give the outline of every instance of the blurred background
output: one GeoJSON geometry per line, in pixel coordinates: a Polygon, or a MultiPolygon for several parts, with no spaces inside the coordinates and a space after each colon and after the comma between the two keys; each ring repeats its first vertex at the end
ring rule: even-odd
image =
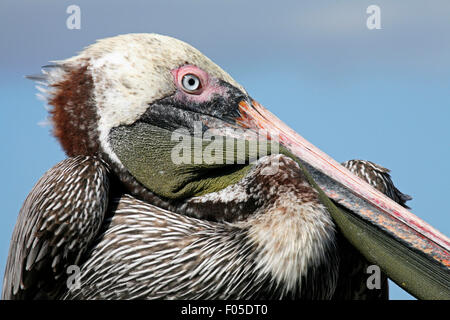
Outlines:
{"type": "MultiPolygon", "coordinates": [[[[331,1],[213,1],[209,0],[151,1],[33,1],[1,0],[0,5],[0,121],[2,180],[0,194],[3,209],[0,225],[0,271],[2,279],[11,235],[21,205],[28,193],[43,173],[65,157],[50,131],[45,103],[35,98],[34,82],[25,79],[24,75],[37,74],[48,61],[69,58],[97,39],[127,33],[155,32],[175,37],[190,43],[230,73],[256,99],[303,136],[338,161],[356,158],[371,160],[392,170],[393,180],[400,190],[415,198],[408,203],[413,212],[445,234],[450,235],[450,216],[448,211],[450,147],[450,1],[331,1]],[[381,8],[381,30],[369,30],[366,25],[368,6],[374,4],[381,8]],[[67,7],[74,4],[81,8],[81,30],[66,28],[67,7]]],[[[391,283],[390,299],[413,299],[410,295],[391,283]]]]}

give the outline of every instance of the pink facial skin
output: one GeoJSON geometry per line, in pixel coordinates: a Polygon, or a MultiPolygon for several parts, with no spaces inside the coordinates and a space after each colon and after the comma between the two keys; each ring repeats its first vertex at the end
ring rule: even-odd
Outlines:
{"type": "Polygon", "coordinates": [[[193,65],[186,65],[170,71],[174,78],[174,82],[178,89],[175,95],[175,99],[182,101],[188,101],[198,103],[209,101],[215,94],[222,95],[226,95],[226,88],[222,87],[216,79],[209,76],[208,73],[197,67],[193,65]],[[194,92],[187,92],[182,85],[182,81],[183,77],[188,74],[192,74],[196,76],[200,79],[201,85],[199,89],[194,92]]]}

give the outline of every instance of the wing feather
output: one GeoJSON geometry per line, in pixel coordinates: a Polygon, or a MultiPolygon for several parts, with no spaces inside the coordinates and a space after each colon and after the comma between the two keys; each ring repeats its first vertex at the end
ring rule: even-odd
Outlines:
{"type": "MultiPolygon", "coordinates": [[[[339,240],[339,244],[342,253],[340,265],[340,272],[338,285],[335,294],[334,299],[347,300],[387,300],[389,296],[388,278],[382,271],[380,275],[380,289],[369,289],[366,282],[370,274],[367,273],[367,269],[371,264],[345,239],[342,236],[339,240]]],[[[370,161],[360,160],[350,160],[342,163],[342,165],[375,188],[401,205],[407,208],[405,202],[413,198],[399,191],[393,183],[389,174],[390,170],[370,161]]]]}
{"type": "Polygon", "coordinates": [[[23,204],[12,237],[4,279],[2,299],[44,299],[58,297],[65,288],[66,271],[68,266],[78,264],[89,244],[98,232],[103,221],[108,204],[109,190],[109,172],[106,165],[98,158],[91,156],[80,156],[66,159],[56,165],[43,176],[34,187],[23,204]]]}

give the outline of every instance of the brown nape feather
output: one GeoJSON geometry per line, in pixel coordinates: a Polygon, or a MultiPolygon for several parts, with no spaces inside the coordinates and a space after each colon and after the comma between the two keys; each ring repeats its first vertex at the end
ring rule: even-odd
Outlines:
{"type": "Polygon", "coordinates": [[[99,149],[96,126],[97,116],[94,103],[92,98],[93,80],[87,69],[87,65],[79,68],[68,71],[63,80],[50,85],[55,89],[48,103],[54,107],[51,111],[51,117],[54,127],[53,132],[55,136],[59,141],[67,155],[71,157],[79,155],[95,155],[99,149]]]}

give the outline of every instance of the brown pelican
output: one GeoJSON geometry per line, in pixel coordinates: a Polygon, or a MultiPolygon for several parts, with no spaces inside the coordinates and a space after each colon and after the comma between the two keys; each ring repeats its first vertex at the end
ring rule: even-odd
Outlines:
{"type": "MultiPolygon", "coordinates": [[[[358,177],[361,170],[381,174],[376,166],[347,164],[353,174],[290,129],[250,97],[245,89],[214,63],[188,44],[169,37],[153,34],[130,34],[101,40],[74,57],[44,68],[44,77],[37,79],[47,84],[54,132],[68,157],[48,171],[33,188],[21,210],[13,233],[1,296],[6,299],[148,299],[155,298],[178,299],[334,299],[386,297],[385,278],[382,290],[372,291],[365,286],[367,275],[361,266],[376,264],[392,279],[416,297],[433,299],[450,298],[449,271],[449,240],[437,231],[358,177]],[[220,136],[228,143],[210,145],[220,141],[220,136]],[[269,139],[259,139],[259,131],[269,139]]],[[[395,190],[398,199],[383,191],[402,204],[408,198],[395,190]]],[[[370,182],[365,172],[361,177],[370,182]]]]}

